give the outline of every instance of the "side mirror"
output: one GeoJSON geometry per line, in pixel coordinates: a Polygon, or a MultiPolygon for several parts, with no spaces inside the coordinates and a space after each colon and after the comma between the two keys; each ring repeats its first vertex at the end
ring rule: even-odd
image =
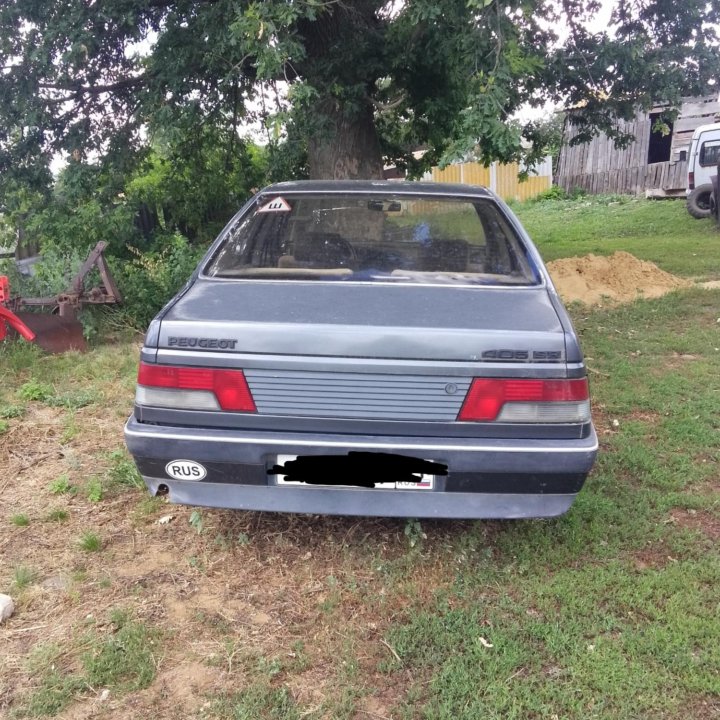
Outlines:
{"type": "Polygon", "coordinates": [[[687,161],[687,152],[686,150],[682,150],[679,154],[679,162],[683,162],[687,161]]]}

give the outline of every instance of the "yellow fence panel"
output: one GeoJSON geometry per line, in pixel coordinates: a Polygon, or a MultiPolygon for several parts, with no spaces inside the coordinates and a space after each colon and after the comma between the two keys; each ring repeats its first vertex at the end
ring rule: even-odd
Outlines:
{"type": "Polygon", "coordinates": [[[526,180],[520,181],[518,177],[519,167],[517,163],[507,164],[494,163],[487,167],[474,162],[451,165],[443,169],[434,166],[431,172],[424,175],[425,180],[442,183],[461,183],[488,187],[505,200],[514,200],[523,201],[536,196],[552,186],[552,162],[549,155],[545,160],[534,168],[526,180]]]}

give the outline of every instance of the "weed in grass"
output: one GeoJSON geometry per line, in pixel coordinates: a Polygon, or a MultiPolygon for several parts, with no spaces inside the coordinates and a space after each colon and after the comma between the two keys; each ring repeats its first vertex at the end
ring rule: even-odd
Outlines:
{"type": "Polygon", "coordinates": [[[3,434],[9,431],[10,428],[10,424],[5,420],[0,420],[0,434],[3,434]]]}
{"type": "Polygon", "coordinates": [[[65,509],[56,508],[48,512],[45,519],[51,522],[66,522],[69,518],[69,514],[65,509]]]}
{"type": "Polygon", "coordinates": [[[209,709],[216,717],[231,720],[299,720],[304,717],[308,717],[307,713],[301,712],[288,689],[284,687],[276,688],[263,681],[259,681],[250,685],[240,692],[221,696],[212,703],[209,709]]]}
{"type": "Polygon", "coordinates": [[[306,649],[305,643],[301,640],[297,640],[291,644],[291,652],[287,653],[290,660],[289,665],[294,672],[303,672],[311,667],[311,661],[306,649]]]}
{"type": "Polygon", "coordinates": [[[73,698],[84,686],[82,679],[65,674],[53,668],[48,668],[38,679],[38,684],[19,710],[23,714],[19,717],[38,717],[53,716],[59,713],[70,703],[73,698]]]}
{"type": "Polygon", "coordinates": [[[244,547],[251,545],[251,539],[248,534],[244,532],[240,532],[237,536],[236,541],[239,546],[244,547]]]}
{"type": "Polygon", "coordinates": [[[263,656],[258,658],[257,667],[257,672],[262,675],[270,679],[280,674],[283,670],[283,663],[277,658],[267,658],[263,656]]]}
{"type": "Polygon", "coordinates": [[[63,654],[63,648],[56,644],[42,644],[32,650],[27,663],[28,670],[36,681],[36,687],[24,700],[18,710],[18,716],[40,717],[55,715],[64,709],[84,686],[82,679],[65,673],[60,667],[63,654]]]}
{"type": "Polygon", "coordinates": [[[103,398],[96,390],[78,390],[50,396],[44,399],[45,404],[54,407],[65,408],[71,410],[76,410],[98,402],[103,398]]]}
{"type": "Polygon", "coordinates": [[[427,535],[423,530],[420,521],[417,519],[408,519],[405,524],[404,530],[404,534],[407,539],[408,544],[411,549],[422,543],[422,541],[427,539],[427,535]]]}
{"type": "Polygon", "coordinates": [[[101,550],[103,546],[102,538],[92,531],[85,531],[80,537],[78,544],[81,549],[86,552],[97,552],[101,550]]]}
{"type": "Polygon", "coordinates": [[[160,634],[135,620],[126,611],[115,611],[111,613],[112,633],[106,637],[90,632],[78,643],[61,646],[57,644],[40,645],[31,651],[26,667],[34,680],[34,689],[23,698],[16,708],[15,717],[37,717],[57,715],[87,687],[107,688],[115,694],[141,689],[151,684],[156,670],[153,655],[160,634]],[[80,647],[87,648],[80,657],[80,668],[77,662],[80,647]],[[74,672],[69,671],[71,667],[77,667],[74,672]]]}
{"type": "Polygon", "coordinates": [[[22,417],[26,409],[22,406],[16,405],[6,405],[0,409],[0,419],[9,419],[22,417]]]}
{"type": "Polygon", "coordinates": [[[134,463],[123,449],[118,449],[110,453],[109,457],[111,465],[109,472],[109,478],[110,484],[139,489],[145,487],[144,482],[137,470],[134,463]]]}
{"type": "Polygon", "coordinates": [[[51,385],[34,380],[33,379],[21,385],[18,391],[18,395],[23,399],[33,401],[44,401],[53,396],[54,392],[51,385]]]}
{"type": "Polygon", "coordinates": [[[103,495],[103,485],[101,479],[97,477],[92,477],[86,482],[85,491],[87,499],[92,502],[101,502],[103,495]]]}
{"type": "Polygon", "coordinates": [[[17,527],[24,527],[30,525],[30,520],[28,516],[23,513],[19,513],[11,516],[10,520],[13,525],[17,527]]]}
{"type": "Polygon", "coordinates": [[[132,519],[135,525],[146,521],[152,516],[161,510],[167,501],[162,497],[145,495],[137,504],[132,512],[132,519]]]}
{"type": "Polygon", "coordinates": [[[200,572],[204,572],[205,568],[205,564],[202,559],[196,556],[189,556],[188,561],[189,565],[195,569],[199,570],[200,572]]]}
{"type": "Polygon", "coordinates": [[[232,536],[228,533],[218,533],[215,537],[213,542],[215,547],[224,552],[228,551],[232,546],[232,536]]]}
{"type": "Polygon", "coordinates": [[[28,566],[20,565],[13,570],[13,580],[16,587],[20,590],[26,588],[35,582],[37,575],[36,571],[28,566]]]}
{"type": "Polygon", "coordinates": [[[74,494],[77,490],[70,482],[67,475],[62,475],[51,482],[48,487],[49,491],[54,494],[74,494]]]}
{"type": "Polygon", "coordinates": [[[159,637],[158,632],[133,619],[131,612],[124,610],[113,610],[110,615],[113,633],[107,637],[96,640],[95,648],[83,654],[82,660],[86,681],[90,686],[112,688],[127,691],[137,690],[149,686],[155,676],[156,668],[153,656],[159,637]]]}
{"type": "Polygon", "coordinates": [[[80,428],[76,420],[74,413],[65,416],[63,420],[63,431],[60,438],[60,443],[64,445],[73,440],[80,432],[80,428]]]}
{"type": "Polygon", "coordinates": [[[193,510],[190,516],[189,520],[189,524],[195,529],[198,534],[201,534],[203,530],[203,520],[202,513],[197,510],[193,510]]]}

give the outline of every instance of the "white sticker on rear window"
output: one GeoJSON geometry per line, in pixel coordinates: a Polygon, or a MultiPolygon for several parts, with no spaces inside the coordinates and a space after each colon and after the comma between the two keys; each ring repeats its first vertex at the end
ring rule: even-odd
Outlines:
{"type": "Polygon", "coordinates": [[[281,196],[270,201],[257,210],[258,213],[283,212],[290,212],[292,208],[288,202],[281,196]]]}

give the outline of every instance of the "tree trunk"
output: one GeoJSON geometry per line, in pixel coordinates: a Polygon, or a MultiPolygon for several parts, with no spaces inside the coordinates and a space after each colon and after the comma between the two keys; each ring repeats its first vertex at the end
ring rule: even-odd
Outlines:
{"type": "Polygon", "coordinates": [[[352,113],[338,106],[335,100],[326,100],[316,109],[320,120],[320,126],[314,136],[310,138],[308,147],[309,163],[309,174],[311,179],[383,179],[383,165],[380,145],[375,126],[372,109],[369,105],[352,113]]]}

